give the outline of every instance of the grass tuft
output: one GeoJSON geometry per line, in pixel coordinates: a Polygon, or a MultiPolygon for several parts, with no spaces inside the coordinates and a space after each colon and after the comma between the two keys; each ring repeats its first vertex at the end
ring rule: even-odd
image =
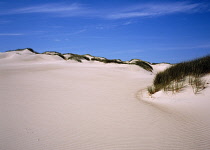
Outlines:
{"type": "Polygon", "coordinates": [[[168,68],[164,71],[163,72],[159,72],[154,79],[153,84],[153,85],[157,92],[163,89],[165,90],[163,91],[171,91],[176,92],[180,90],[184,87],[184,83],[186,82],[187,78],[188,77],[189,77],[188,82],[188,84],[192,85],[195,94],[196,94],[200,91],[205,88],[205,82],[201,80],[201,77],[205,75],[206,74],[210,73],[210,55],[190,61],[177,64],[168,68]]]}
{"type": "Polygon", "coordinates": [[[55,51],[47,51],[42,54],[52,55],[56,55],[60,57],[65,60],[66,59],[63,55],[63,54],[60,53],[55,51]]]}
{"type": "Polygon", "coordinates": [[[157,92],[154,86],[149,86],[148,85],[147,90],[149,94],[150,95],[151,95],[157,92]]]}
{"type": "Polygon", "coordinates": [[[147,63],[143,61],[136,61],[134,64],[139,66],[148,71],[152,72],[153,71],[153,67],[147,63]]]}
{"type": "Polygon", "coordinates": [[[119,59],[109,59],[97,57],[95,57],[90,60],[95,61],[97,61],[105,63],[111,63],[124,64],[124,62],[119,59]]]}
{"type": "Polygon", "coordinates": [[[206,81],[201,79],[202,78],[196,77],[191,76],[191,78],[190,76],[188,80],[189,82],[189,83],[192,87],[194,93],[196,94],[203,90],[204,88],[205,90],[206,81]]]}
{"type": "Polygon", "coordinates": [[[180,92],[184,87],[184,81],[176,82],[178,81],[174,81],[172,82],[167,86],[162,89],[166,92],[171,91],[173,93],[180,92]]]}
{"type": "Polygon", "coordinates": [[[83,59],[84,60],[90,61],[91,60],[87,57],[83,55],[74,54],[70,53],[70,55],[71,55],[68,59],[77,61],[81,63],[83,59]]]}

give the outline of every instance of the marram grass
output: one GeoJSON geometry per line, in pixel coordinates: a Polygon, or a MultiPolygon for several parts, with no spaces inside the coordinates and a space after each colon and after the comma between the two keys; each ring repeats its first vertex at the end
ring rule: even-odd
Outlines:
{"type": "Polygon", "coordinates": [[[179,63],[166,69],[165,71],[161,72],[158,73],[155,77],[153,82],[153,86],[148,88],[148,92],[151,94],[155,94],[154,93],[163,89],[165,91],[178,91],[184,87],[183,84],[186,80],[187,77],[191,77],[191,82],[190,80],[188,84],[191,84],[193,87],[194,93],[198,93],[200,90],[204,88],[204,84],[205,82],[201,80],[201,77],[209,73],[210,73],[210,55],[190,61],[179,63]]]}

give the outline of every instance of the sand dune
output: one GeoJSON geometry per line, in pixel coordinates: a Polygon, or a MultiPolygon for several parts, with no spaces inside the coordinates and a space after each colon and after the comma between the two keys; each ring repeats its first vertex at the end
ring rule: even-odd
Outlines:
{"type": "Polygon", "coordinates": [[[209,106],[210,88],[206,88],[201,94],[194,96],[188,89],[176,95],[164,95],[160,93],[153,99],[146,97],[142,95],[142,90],[152,83],[155,74],[150,73],[135,65],[105,64],[98,62],[77,63],[72,61],[65,61],[56,56],[39,54],[35,55],[25,51],[20,56],[15,52],[1,53],[0,58],[0,150],[97,150],[167,150],[171,149],[184,150],[197,150],[210,149],[210,121],[209,117],[210,111],[209,106]]]}
{"type": "Polygon", "coordinates": [[[153,73],[157,73],[163,71],[167,68],[171,66],[171,64],[161,63],[160,64],[152,65],[153,69],[153,73]]]}
{"type": "Polygon", "coordinates": [[[1,58],[0,62],[2,63],[11,64],[32,63],[35,64],[33,63],[38,63],[51,62],[49,61],[56,63],[59,61],[65,61],[62,58],[56,55],[37,54],[35,54],[32,52],[26,49],[27,50],[19,51],[12,51],[10,52],[0,53],[0,60],[1,58]]]}

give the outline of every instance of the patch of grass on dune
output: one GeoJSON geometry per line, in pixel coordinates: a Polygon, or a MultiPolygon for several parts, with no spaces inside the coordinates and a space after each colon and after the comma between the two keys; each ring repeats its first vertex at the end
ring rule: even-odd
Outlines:
{"type": "Polygon", "coordinates": [[[103,62],[106,63],[111,63],[124,64],[122,63],[124,62],[119,59],[104,59],[103,62]]]}
{"type": "Polygon", "coordinates": [[[134,64],[139,66],[148,71],[152,72],[153,71],[153,67],[146,62],[142,61],[138,61],[134,63],[134,64]]]}
{"type": "Polygon", "coordinates": [[[26,48],[22,49],[10,50],[9,50],[5,52],[18,51],[22,51],[27,49],[28,50],[32,52],[32,53],[39,54],[39,53],[35,51],[31,48],[26,48]]]}
{"type": "Polygon", "coordinates": [[[56,55],[60,57],[65,60],[66,59],[63,55],[63,54],[60,53],[55,51],[47,51],[42,54],[52,55],[56,55]]]}
{"type": "MultiPolygon", "coordinates": [[[[75,54],[71,53],[67,53],[63,54],[55,51],[46,51],[42,53],[41,54],[52,55],[56,55],[60,57],[65,60],[74,60],[78,62],[82,63],[82,60],[93,61],[97,61],[105,63],[109,64],[107,63],[123,64],[136,65],[148,71],[152,72],[153,69],[149,62],[144,61],[137,59],[132,59],[129,61],[123,61],[120,59],[109,59],[102,57],[96,57],[89,54],[83,55],[75,54]],[[69,55],[68,59],[67,57],[66,59],[65,55],[69,55]]],[[[30,48],[27,48],[23,49],[10,50],[6,52],[13,51],[23,51],[23,50],[27,49],[32,52],[36,54],[40,54],[40,53],[37,52],[30,48]]]]}
{"type": "Polygon", "coordinates": [[[203,81],[202,81],[201,77],[209,73],[210,73],[210,55],[209,55],[207,56],[190,61],[179,63],[166,69],[165,71],[161,72],[158,73],[154,79],[153,84],[152,86],[148,87],[148,91],[150,94],[154,94],[154,93],[163,89],[165,91],[178,91],[184,87],[184,83],[185,85],[187,83],[193,87],[194,93],[197,93],[206,87],[204,86],[205,82],[203,81]],[[188,83],[187,81],[188,78],[188,83]]]}
{"type": "Polygon", "coordinates": [[[70,57],[67,59],[78,61],[78,62],[82,62],[82,60],[85,60],[89,61],[91,60],[87,57],[83,55],[74,54],[70,53],[70,57]]]}
{"type": "Polygon", "coordinates": [[[119,59],[109,59],[102,57],[95,57],[90,60],[95,61],[97,61],[105,63],[112,63],[123,64],[124,62],[119,59]]]}
{"type": "Polygon", "coordinates": [[[144,61],[139,60],[132,63],[127,62],[129,63],[127,63],[119,59],[113,59],[99,58],[95,57],[90,60],[95,61],[97,61],[105,63],[110,63],[123,64],[136,65],[148,71],[152,72],[153,69],[151,65],[148,63],[144,61]]]}
{"type": "Polygon", "coordinates": [[[160,63],[151,63],[151,65],[155,65],[162,64],[169,64],[171,63],[162,62],[160,63]]]}

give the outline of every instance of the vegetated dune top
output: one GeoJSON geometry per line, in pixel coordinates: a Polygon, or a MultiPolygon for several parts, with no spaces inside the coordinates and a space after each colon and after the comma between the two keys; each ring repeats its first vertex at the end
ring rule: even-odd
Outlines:
{"type": "MultiPolygon", "coordinates": [[[[107,59],[103,57],[96,57],[89,54],[83,55],[79,55],[70,53],[62,54],[58,52],[51,51],[47,51],[41,54],[36,52],[32,49],[28,48],[29,49],[23,49],[13,50],[2,53],[0,53],[0,62],[3,64],[7,64],[28,63],[56,63],[60,62],[64,63],[73,63],[80,62],[92,64],[96,64],[100,62],[108,64],[110,63],[113,64],[113,63],[118,64],[122,64],[121,67],[126,65],[124,64],[133,64],[138,66],[148,71],[155,73],[161,71],[170,66],[170,64],[166,64],[162,63],[154,65],[148,62],[140,60],[141,59],[132,59],[129,61],[122,61],[119,59],[112,59],[114,60],[107,59]]],[[[133,66],[129,68],[139,68],[133,66]]]]}
{"type": "Polygon", "coordinates": [[[73,60],[66,61],[57,55],[35,54],[25,51],[0,53],[0,121],[0,149],[5,150],[15,150],[19,149],[36,150],[55,150],[59,149],[64,150],[137,150],[141,149],[152,150],[163,150],[174,149],[197,150],[210,149],[210,121],[209,116],[210,112],[209,105],[210,90],[206,88],[203,93],[195,96],[187,91],[183,91],[178,95],[171,95],[167,97],[158,97],[154,99],[143,100],[141,91],[151,84],[154,78],[154,74],[141,68],[136,65],[121,64],[113,63],[106,64],[102,62],[82,60],[83,63],[73,60]]]}
{"type": "Polygon", "coordinates": [[[41,63],[48,62],[56,61],[60,61],[64,60],[60,57],[56,55],[39,54],[35,54],[35,53],[27,49],[23,50],[17,51],[12,51],[1,53],[0,54],[0,61],[3,63],[27,63],[25,62],[30,63],[38,63],[43,62],[41,63]]]}

